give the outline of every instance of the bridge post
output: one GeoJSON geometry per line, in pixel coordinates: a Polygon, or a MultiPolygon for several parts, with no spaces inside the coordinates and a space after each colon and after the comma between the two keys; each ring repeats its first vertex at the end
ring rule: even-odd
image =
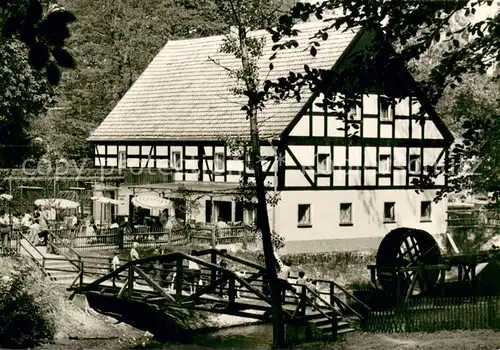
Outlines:
{"type": "MultiPolygon", "coordinates": [[[[211,283],[214,284],[216,280],[217,276],[217,270],[213,268],[211,268],[211,283]]],[[[211,254],[211,263],[215,265],[217,265],[217,253],[214,251],[212,251],[211,254]]]]}
{"type": "Polygon", "coordinates": [[[176,300],[179,301],[181,300],[182,296],[183,276],[183,260],[182,258],[178,260],[177,259],[176,274],[175,286],[176,290],[176,300]]]}
{"type": "Polygon", "coordinates": [[[234,276],[231,276],[229,280],[229,288],[228,292],[229,298],[229,303],[234,303],[235,301],[236,295],[235,280],[234,276]]]}
{"type": "Polygon", "coordinates": [[[129,266],[128,273],[128,279],[127,284],[128,282],[128,288],[127,293],[128,291],[128,297],[130,298],[132,297],[134,280],[134,272],[132,266],[129,266]]]}
{"type": "Polygon", "coordinates": [[[330,305],[333,305],[334,301],[334,299],[335,287],[333,282],[331,282],[329,283],[330,287],[330,305]]]}
{"type": "Polygon", "coordinates": [[[84,274],[84,263],[81,259],[80,261],[80,273],[79,282],[80,286],[83,286],[84,274]]]}
{"type": "Polygon", "coordinates": [[[300,317],[303,319],[305,317],[306,313],[306,309],[307,305],[306,300],[307,296],[306,291],[306,286],[304,285],[303,284],[301,289],[300,296],[300,302],[299,300],[300,306],[299,305],[300,311],[300,317]]]}
{"type": "Polygon", "coordinates": [[[335,342],[338,340],[338,324],[337,315],[334,313],[332,313],[332,330],[331,328],[332,336],[332,341],[335,342]]]}

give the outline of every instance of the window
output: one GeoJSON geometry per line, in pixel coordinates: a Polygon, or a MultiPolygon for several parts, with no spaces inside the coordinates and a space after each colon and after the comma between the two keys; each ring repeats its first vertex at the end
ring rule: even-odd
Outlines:
{"type": "Polygon", "coordinates": [[[224,172],[225,170],[225,160],[224,153],[215,153],[214,162],[214,171],[219,172],[224,172]]]}
{"type": "Polygon", "coordinates": [[[378,168],[379,174],[390,174],[391,170],[391,164],[390,159],[391,161],[390,155],[380,154],[379,157],[379,163],[378,168]]]}
{"type": "Polygon", "coordinates": [[[118,168],[126,168],[127,166],[126,151],[119,151],[118,154],[118,168]]]}
{"type": "Polygon", "coordinates": [[[421,166],[420,155],[410,155],[409,158],[409,172],[412,174],[420,174],[421,168],[421,166]]]}
{"type": "Polygon", "coordinates": [[[179,151],[173,151],[171,155],[171,166],[173,169],[180,170],[182,169],[182,161],[181,152],[179,151]]]}
{"type": "Polygon", "coordinates": [[[323,174],[330,174],[331,172],[331,166],[330,155],[328,154],[318,154],[318,160],[317,167],[318,173],[323,174]]]}
{"type": "Polygon", "coordinates": [[[217,222],[222,221],[227,223],[233,221],[232,218],[232,206],[231,202],[225,201],[214,201],[214,214],[215,222],[217,222]]]}
{"type": "Polygon", "coordinates": [[[421,215],[421,221],[431,221],[431,201],[422,201],[421,204],[421,212],[420,217],[421,215]]]}
{"type": "Polygon", "coordinates": [[[252,159],[252,155],[251,150],[249,147],[246,151],[245,156],[245,162],[246,168],[252,170],[254,167],[252,159]]]}
{"type": "Polygon", "coordinates": [[[385,203],[384,204],[384,223],[394,223],[395,221],[395,203],[393,202],[387,202],[385,203]]]}
{"type": "Polygon", "coordinates": [[[380,120],[383,121],[391,121],[393,120],[394,112],[394,106],[387,98],[381,97],[380,96],[380,101],[379,105],[380,111],[380,120]]]}
{"type": "Polygon", "coordinates": [[[339,224],[342,226],[343,225],[347,226],[348,225],[352,225],[352,203],[341,203],[340,206],[340,220],[339,224]]]}
{"type": "Polygon", "coordinates": [[[347,116],[349,120],[357,119],[361,119],[361,109],[358,105],[358,102],[353,100],[349,100],[351,101],[346,101],[346,108],[347,116]]]}
{"type": "Polygon", "coordinates": [[[310,227],[312,226],[311,221],[311,205],[309,204],[299,204],[298,207],[298,227],[310,227]]]}

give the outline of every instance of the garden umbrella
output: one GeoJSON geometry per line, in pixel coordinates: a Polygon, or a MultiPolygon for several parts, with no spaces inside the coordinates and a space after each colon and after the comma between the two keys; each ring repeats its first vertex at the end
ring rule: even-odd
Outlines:
{"type": "Polygon", "coordinates": [[[48,198],[46,199],[39,199],[34,202],[35,205],[45,208],[70,209],[76,209],[81,205],[78,203],[70,200],[59,198],[48,198]]]}

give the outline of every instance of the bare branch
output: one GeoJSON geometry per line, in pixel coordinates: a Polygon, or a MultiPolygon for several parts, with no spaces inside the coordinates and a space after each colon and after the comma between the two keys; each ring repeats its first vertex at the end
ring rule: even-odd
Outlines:
{"type": "Polygon", "coordinates": [[[218,66],[224,69],[232,74],[235,74],[236,72],[236,71],[222,65],[219,61],[214,59],[209,56],[208,55],[208,59],[212,62],[216,64],[218,66]]]}

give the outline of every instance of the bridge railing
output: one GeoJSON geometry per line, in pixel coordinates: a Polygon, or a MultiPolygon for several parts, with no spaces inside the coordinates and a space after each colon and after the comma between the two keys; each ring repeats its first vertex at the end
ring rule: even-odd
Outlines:
{"type": "MultiPolygon", "coordinates": [[[[153,293],[152,298],[159,298],[164,301],[173,303],[179,307],[188,308],[204,311],[212,310],[196,303],[202,295],[205,299],[209,296],[213,298],[217,293],[217,288],[224,285],[224,295],[229,303],[234,303],[239,291],[254,295],[254,299],[262,302],[251,307],[265,310],[269,309],[271,304],[270,298],[260,290],[233,271],[223,268],[218,265],[210,263],[196,257],[177,252],[129,262],[119,268],[113,272],[90,283],[82,283],[74,289],[83,292],[90,290],[114,287],[120,287],[117,296],[121,297],[126,292],[130,299],[138,294],[145,295],[153,293]],[[205,271],[211,271],[207,274],[198,269],[194,270],[185,265],[190,261],[196,263],[205,271]],[[166,279],[160,278],[159,273],[174,273],[176,275],[166,279]]],[[[256,317],[243,312],[236,311],[232,313],[244,317],[256,317]]]]}
{"type": "MultiPolygon", "coordinates": [[[[57,272],[74,273],[76,269],[72,268],[66,268],[64,262],[68,262],[71,264],[76,264],[78,267],[79,260],[66,257],[59,258],[55,257],[48,257],[41,253],[31,241],[21,232],[19,232],[19,249],[24,251],[27,256],[39,267],[42,272],[43,279],[52,272],[57,272]],[[47,264],[47,262],[59,262],[63,263],[61,267],[47,264]]],[[[76,279],[71,283],[74,284],[76,279]]]]}
{"type": "MultiPolygon", "coordinates": [[[[329,303],[336,306],[342,313],[349,312],[355,315],[360,319],[364,319],[367,314],[371,311],[371,308],[364,303],[345,288],[334,281],[321,279],[311,279],[311,282],[316,282],[317,286],[316,288],[316,293],[324,299],[329,301],[329,303]],[[359,307],[358,311],[350,305],[349,300],[359,307]]],[[[295,276],[291,276],[290,279],[299,279],[295,276]]]]}
{"type": "MultiPolygon", "coordinates": [[[[266,268],[218,249],[209,249],[194,252],[190,255],[178,252],[128,262],[113,272],[100,276],[95,275],[97,279],[91,282],[82,281],[74,286],[74,290],[85,293],[89,291],[115,293],[117,297],[124,297],[151,302],[166,302],[181,308],[188,308],[203,311],[214,311],[204,305],[207,300],[229,306],[237,302],[238,308],[231,310],[231,314],[246,317],[266,319],[265,315],[240,311],[247,309],[269,311],[271,307],[269,287],[265,274],[266,268]],[[221,259],[231,260],[247,270],[245,274],[238,273],[238,267],[230,269],[220,266],[221,259]],[[197,264],[199,268],[190,268],[190,262],[197,264]],[[201,298],[204,302],[200,303],[201,298]]],[[[329,294],[329,300],[322,292],[312,289],[306,285],[290,284],[283,298],[284,311],[288,319],[300,319],[304,314],[306,307],[313,308],[333,322],[337,321],[337,316],[348,310],[362,319],[363,316],[333,294],[329,294]]],[[[86,275],[84,262],[84,275],[86,275]]]]}

